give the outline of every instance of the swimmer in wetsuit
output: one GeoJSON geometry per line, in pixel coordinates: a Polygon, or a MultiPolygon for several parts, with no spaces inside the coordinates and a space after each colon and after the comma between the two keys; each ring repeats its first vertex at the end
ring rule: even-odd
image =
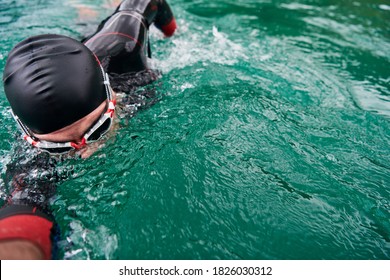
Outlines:
{"type": "MultiPolygon", "coordinates": [[[[52,250],[53,218],[46,215],[48,200],[53,194],[61,176],[57,176],[55,166],[57,161],[50,155],[59,154],[77,153],[82,156],[88,153],[88,148],[105,135],[112,127],[116,104],[115,93],[112,89],[106,72],[117,74],[147,70],[148,27],[153,23],[167,36],[171,36],[176,28],[176,22],[166,0],[128,0],[122,2],[115,12],[100,24],[96,32],[85,40],[85,45],[66,36],[54,35],[42,35],[31,37],[16,45],[9,55],[5,66],[3,80],[5,92],[12,109],[13,116],[22,130],[23,137],[36,152],[25,152],[19,155],[7,167],[5,182],[7,191],[12,193],[8,199],[8,205],[0,211],[0,259],[13,258],[8,253],[15,253],[17,248],[26,249],[34,253],[32,257],[50,259],[52,250]]],[[[27,255],[19,255],[15,258],[27,258],[27,255]]]]}
{"type": "Polygon", "coordinates": [[[84,44],[97,56],[108,73],[114,73],[118,74],[132,72],[138,72],[148,68],[147,61],[147,56],[151,57],[148,41],[148,31],[149,27],[152,23],[168,37],[172,36],[176,29],[176,21],[169,6],[165,0],[152,0],[148,1],[138,0],[128,0],[122,2],[113,14],[101,23],[96,32],[85,40],[84,44]]]}

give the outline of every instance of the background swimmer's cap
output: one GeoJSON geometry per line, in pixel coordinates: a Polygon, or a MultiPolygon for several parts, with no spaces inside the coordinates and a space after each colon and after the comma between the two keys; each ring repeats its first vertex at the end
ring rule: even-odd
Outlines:
{"type": "Polygon", "coordinates": [[[27,39],[17,44],[9,54],[3,76],[4,88],[7,97],[15,114],[33,131],[40,134],[50,133],[71,124],[87,115],[99,106],[107,97],[103,81],[103,76],[99,64],[91,51],[78,41],[62,35],[39,35],[27,39]]]}

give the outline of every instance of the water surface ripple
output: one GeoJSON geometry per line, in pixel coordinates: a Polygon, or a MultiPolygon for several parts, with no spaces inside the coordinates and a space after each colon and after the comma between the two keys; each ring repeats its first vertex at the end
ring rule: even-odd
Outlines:
{"type": "MultiPolygon", "coordinates": [[[[390,259],[390,137],[390,92],[389,88],[390,32],[389,26],[390,6],[379,1],[357,1],[345,3],[340,1],[300,0],[295,1],[169,0],[181,28],[172,39],[165,39],[153,28],[151,33],[153,65],[163,72],[162,79],[153,85],[162,97],[160,102],[123,121],[115,139],[109,140],[104,149],[86,161],[74,160],[65,162],[59,167],[70,176],[60,187],[52,205],[62,232],[59,258],[71,259],[390,259]]],[[[59,33],[80,38],[108,12],[105,1],[53,1],[45,2],[0,0],[0,38],[1,42],[0,65],[3,70],[7,52],[14,44],[26,36],[46,32],[59,33]],[[97,12],[97,17],[80,24],[75,7],[82,5],[97,12]]],[[[12,128],[1,132],[2,169],[10,156],[13,124],[4,95],[1,95],[2,125],[12,128]]]]}

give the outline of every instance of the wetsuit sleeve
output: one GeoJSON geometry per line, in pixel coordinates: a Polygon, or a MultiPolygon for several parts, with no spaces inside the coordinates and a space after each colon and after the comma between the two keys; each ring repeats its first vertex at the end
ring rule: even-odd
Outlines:
{"type": "Polygon", "coordinates": [[[31,242],[39,248],[43,254],[44,259],[48,260],[52,258],[52,249],[53,251],[52,243],[53,235],[55,235],[55,230],[54,223],[51,217],[40,211],[37,207],[26,205],[10,205],[0,209],[0,242],[15,240],[23,240],[31,242]]]}
{"type": "Polygon", "coordinates": [[[0,202],[3,206],[0,210],[0,242],[18,239],[28,241],[36,245],[41,251],[45,259],[51,259],[53,251],[52,240],[56,239],[56,228],[54,220],[50,210],[49,201],[55,193],[57,183],[61,180],[56,170],[56,160],[52,159],[47,153],[32,154],[18,146],[15,149],[15,155],[7,166],[3,182],[0,186],[0,192],[6,194],[0,202]]]}
{"type": "Polygon", "coordinates": [[[162,0],[158,1],[158,11],[155,20],[155,26],[163,32],[165,36],[169,37],[173,35],[177,27],[176,21],[170,7],[166,1],[165,0],[162,0]]]}

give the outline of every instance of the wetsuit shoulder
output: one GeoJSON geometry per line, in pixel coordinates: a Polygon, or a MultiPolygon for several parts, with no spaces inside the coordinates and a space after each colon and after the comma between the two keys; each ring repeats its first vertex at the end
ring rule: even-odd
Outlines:
{"type": "Polygon", "coordinates": [[[172,36],[176,29],[176,22],[172,12],[169,6],[165,0],[125,0],[119,6],[113,14],[102,22],[95,33],[91,36],[84,43],[100,60],[106,71],[119,74],[130,72],[137,72],[148,69],[147,60],[147,56],[150,56],[150,46],[148,49],[148,29],[150,25],[154,23],[166,36],[172,36]]]}

